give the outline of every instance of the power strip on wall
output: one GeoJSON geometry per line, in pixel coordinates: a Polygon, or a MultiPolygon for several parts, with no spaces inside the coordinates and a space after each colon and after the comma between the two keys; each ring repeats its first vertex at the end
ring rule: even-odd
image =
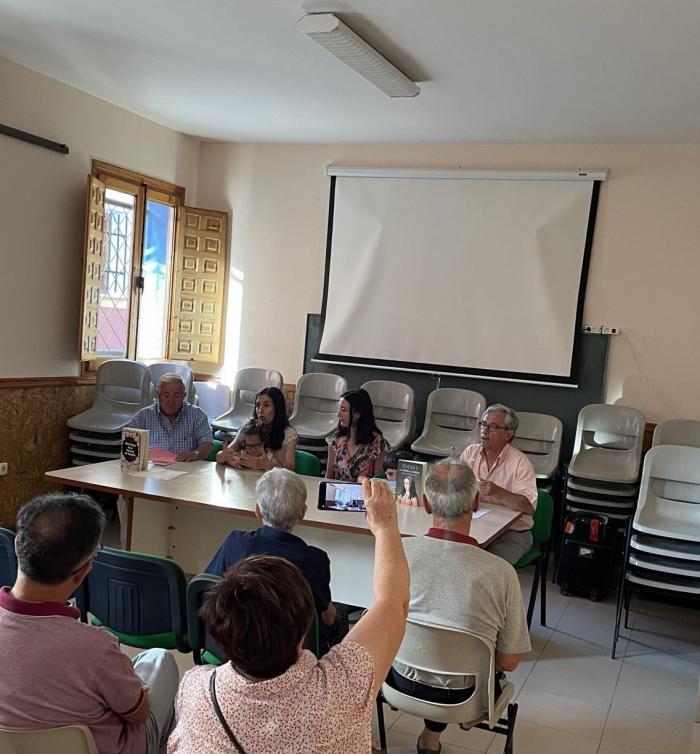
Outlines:
{"type": "Polygon", "coordinates": [[[621,329],[617,327],[599,326],[592,326],[588,325],[583,327],[583,332],[587,334],[597,334],[616,335],[621,334],[621,329]]]}

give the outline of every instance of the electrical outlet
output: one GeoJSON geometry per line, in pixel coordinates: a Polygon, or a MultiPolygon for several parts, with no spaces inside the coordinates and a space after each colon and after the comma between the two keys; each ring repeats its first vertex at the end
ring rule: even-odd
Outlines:
{"type": "Polygon", "coordinates": [[[0,462],[0,476],[5,476],[8,472],[8,463],[6,462],[0,462]]]}

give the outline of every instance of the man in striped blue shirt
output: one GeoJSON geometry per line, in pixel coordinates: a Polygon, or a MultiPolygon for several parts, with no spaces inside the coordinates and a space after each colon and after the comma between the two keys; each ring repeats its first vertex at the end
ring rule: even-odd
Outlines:
{"type": "Polygon", "coordinates": [[[159,378],[156,390],[156,400],[154,404],[138,411],[128,426],[133,428],[150,430],[149,447],[162,449],[175,453],[177,461],[190,461],[207,459],[213,448],[213,433],[206,414],[200,407],[187,403],[184,399],[186,390],[184,381],[178,374],[168,373],[159,378]]]}

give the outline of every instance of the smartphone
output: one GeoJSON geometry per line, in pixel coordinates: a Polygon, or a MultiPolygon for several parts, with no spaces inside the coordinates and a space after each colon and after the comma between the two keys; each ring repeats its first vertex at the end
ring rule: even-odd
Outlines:
{"type": "MultiPolygon", "coordinates": [[[[363,498],[363,489],[361,484],[351,482],[321,481],[319,487],[318,508],[322,510],[328,510],[362,512],[366,510],[363,498]]],[[[386,482],[392,491],[395,489],[395,482],[386,482]]]]}

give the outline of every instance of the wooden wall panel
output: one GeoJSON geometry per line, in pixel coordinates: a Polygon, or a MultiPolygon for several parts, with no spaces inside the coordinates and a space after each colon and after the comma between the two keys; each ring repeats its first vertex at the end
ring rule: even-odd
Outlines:
{"type": "Polygon", "coordinates": [[[55,490],[55,486],[46,481],[44,475],[45,471],[69,466],[69,446],[66,420],[93,404],[94,385],[43,384],[29,387],[3,387],[0,382],[0,462],[7,462],[9,466],[8,475],[0,477],[0,525],[14,530],[16,513],[21,505],[35,495],[55,490]]]}

